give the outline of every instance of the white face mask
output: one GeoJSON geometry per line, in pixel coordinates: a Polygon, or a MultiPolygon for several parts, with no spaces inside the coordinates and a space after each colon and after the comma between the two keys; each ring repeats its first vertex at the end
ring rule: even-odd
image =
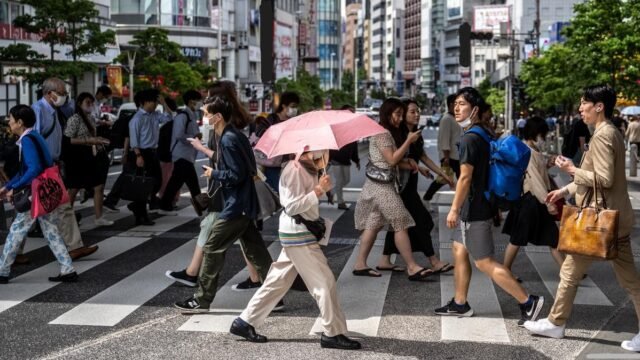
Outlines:
{"type": "Polygon", "coordinates": [[[93,107],[89,106],[82,106],[82,110],[87,114],[89,114],[93,112],[93,107]]]}
{"type": "Polygon", "coordinates": [[[56,107],[59,107],[65,104],[66,100],[67,100],[67,96],[61,96],[56,94],[57,98],[57,100],[52,104],[56,107]]]}
{"type": "Polygon", "coordinates": [[[458,122],[458,125],[463,128],[465,128],[469,127],[472,123],[472,119],[474,115],[474,113],[475,107],[470,114],[469,117],[460,122],[458,122]]]}
{"type": "Polygon", "coordinates": [[[298,109],[296,108],[288,108],[287,112],[287,116],[290,118],[295,117],[297,115],[298,111],[298,109]]]}

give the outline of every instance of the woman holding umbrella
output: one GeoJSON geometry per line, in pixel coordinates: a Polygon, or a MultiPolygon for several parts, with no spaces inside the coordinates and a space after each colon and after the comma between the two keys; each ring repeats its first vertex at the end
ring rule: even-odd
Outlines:
{"type": "Polygon", "coordinates": [[[333,187],[330,177],[325,174],[319,177],[320,171],[326,168],[329,155],[327,150],[304,152],[298,159],[288,162],[282,172],[280,179],[280,201],[285,210],[281,214],[279,220],[279,235],[282,246],[282,250],[277,260],[272,265],[262,286],[254,295],[241,315],[235,319],[230,329],[230,333],[244,338],[252,342],[267,342],[267,338],[256,333],[254,326],[260,326],[292,285],[297,275],[301,276],[320,309],[324,331],[321,337],[321,347],[349,350],[361,349],[360,343],[345,336],[347,329],[346,320],[338,302],[335,278],[319,245],[317,236],[310,231],[300,217],[308,221],[320,220],[319,199],[333,187]]]}
{"type": "MultiPolygon", "coordinates": [[[[433,271],[422,267],[416,263],[413,257],[408,233],[408,229],[416,225],[411,215],[405,207],[394,182],[384,182],[372,180],[368,168],[367,177],[355,209],[355,228],[362,231],[360,249],[353,272],[357,276],[381,277],[380,273],[367,266],[367,259],[377,235],[384,226],[389,225],[393,229],[395,245],[407,265],[408,276],[410,280],[420,280],[430,275],[433,271]]],[[[369,146],[370,168],[380,173],[391,173],[391,178],[397,178],[397,167],[413,171],[418,171],[418,167],[415,161],[404,157],[411,145],[421,138],[421,130],[409,133],[398,149],[392,133],[387,131],[371,138],[369,146]]],[[[388,98],[382,105],[380,109],[380,124],[387,129],[398,128],[404,117],[405,107],[401,100],[394,98],[388,98]]],[[[401,143],[399,131],[396,136],[401,143]]]]}

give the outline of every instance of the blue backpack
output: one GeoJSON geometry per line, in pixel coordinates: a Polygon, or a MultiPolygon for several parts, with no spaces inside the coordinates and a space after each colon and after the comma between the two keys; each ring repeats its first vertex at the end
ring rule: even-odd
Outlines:
{"type": "Polygon", "coordinates": [[[512,135],[499,139],[494,139],[482,128],[478,126],[474,126],[465,133],[473,133],[482,137],[490,145],[490,162],[487,191],[485,193],[486,200],[497,201],[499,207],[504,208],[509,206],[511,202],[520,199],[522,192],[524,177],[531,155],[530,148],[517,137],[512,135]]]}

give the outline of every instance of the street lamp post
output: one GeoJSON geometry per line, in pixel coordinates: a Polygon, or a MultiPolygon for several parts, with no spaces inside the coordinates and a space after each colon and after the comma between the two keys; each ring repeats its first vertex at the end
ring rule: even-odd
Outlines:
{"type": "Polygon", "coordinates": [[[333,89],[334,87],[333,79],[334,75],[334,60],[333,60],[336,55],[335,51],[331,53],[330,68],[330,89],[333,89]]]}
{"type": "Polygon", "coordinates": [[[356,107],[357,109],[358,103],[358,69],[359,59],[357,58],[355,59],[354,74],[354,107],[356,107]]]}
{"type": "Polygon", "coordinates": [[[127,52],[129,76],[129,101],[132,102],[134,101],[134,70],[135,62],[137,51],[137,46],[131,46],[131,47],[127,52]]]}

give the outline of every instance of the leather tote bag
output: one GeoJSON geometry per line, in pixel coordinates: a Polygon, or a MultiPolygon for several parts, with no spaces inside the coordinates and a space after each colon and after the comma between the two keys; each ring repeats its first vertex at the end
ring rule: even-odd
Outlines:
{"type": "Polygon", "coordinates": [[[602,190],[598,184],[594,173],[594,185],[590,192],[583,200],[581,206],[565,204],[563,208],[561,217],[558,250],[569,254],[585,256],[600,260],[611,260],[616,258],[618,254],[618,249],[617,245],[618,237],[619,211],[608,209],[602,190]],[[598,189],[602,195],[603,208],[598,206],[598,189]],[[590,206],[592,194],[596,197],[595,207],[590,206]]]}

